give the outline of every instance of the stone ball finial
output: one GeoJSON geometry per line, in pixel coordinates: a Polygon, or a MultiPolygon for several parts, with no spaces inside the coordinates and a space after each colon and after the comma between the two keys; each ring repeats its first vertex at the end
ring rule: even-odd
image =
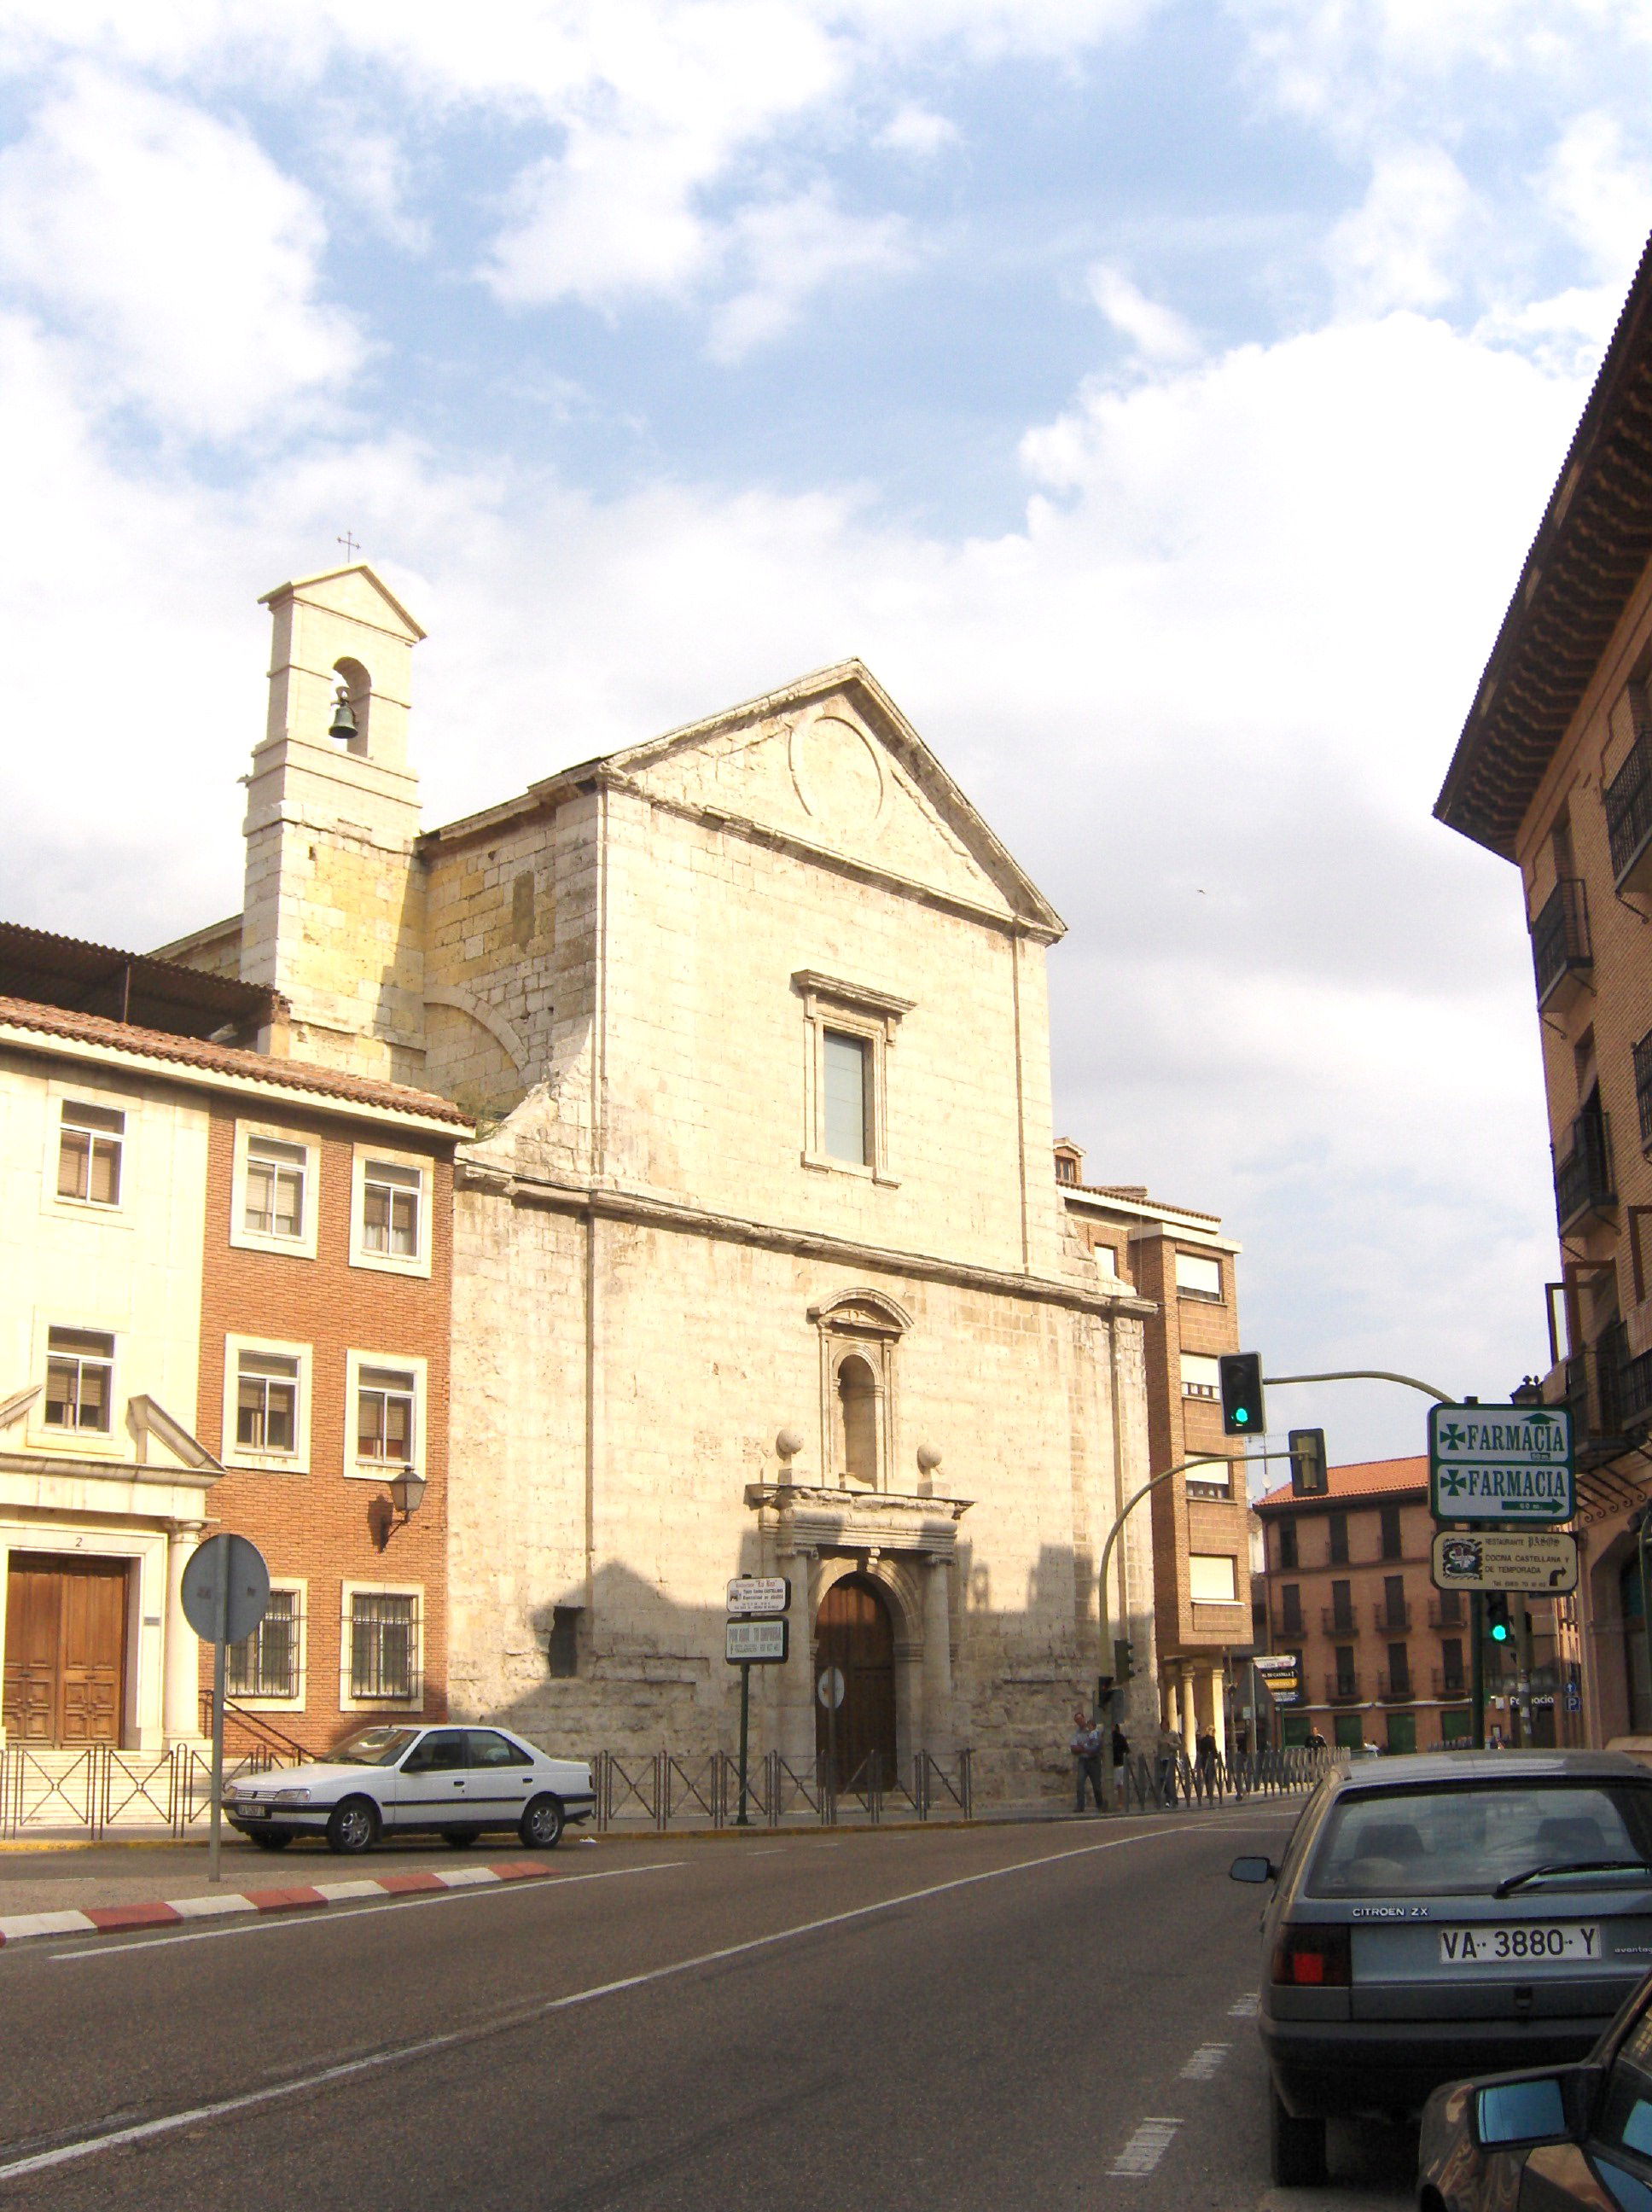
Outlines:
{"type": "Polygon", "coordinates": [[[922,1443],[917,1448],[916,1457],[917,1464],[921,1473],[932,1475],[942,1464],[943,1455],[940,1449],[928,1443],[922,1443]]]}
{"type": "Polygon", "coordinates": [[[788,1466],[803,1450],[805,1440],[799,1431],[787,1425],[779,1431],[774,1441],[774,1449],[780,1461],[788,1466]]]}

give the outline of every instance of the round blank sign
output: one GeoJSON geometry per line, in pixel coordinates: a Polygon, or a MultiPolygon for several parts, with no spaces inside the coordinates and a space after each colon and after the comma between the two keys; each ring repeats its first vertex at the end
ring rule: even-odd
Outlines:
{"type": "Polygon", "coordinates": [[[822,1670],[817,1679],[817,1693],[818,1700],[823,1708],[832,1709],[840,1708],[843,1703],[846,1686],[845,1677],[841,1668],[833,1666],[822,1670]]]}
{"type": "Polygon", "coordinates": [[[191,1555],[183,1572],[182,1603],[186,1620],[200,1639],[213,1644],[222,1635],[227,1643],[239,1643],[253,1632],[264,1617],[269,1601],[270,1581],[266,1563],[256,1546],[242,1536],[222,1534],[206,1539],[191,1555]],[[227,1618],[222,1606],[226,1583],[228,1588],[227,1618]]]}

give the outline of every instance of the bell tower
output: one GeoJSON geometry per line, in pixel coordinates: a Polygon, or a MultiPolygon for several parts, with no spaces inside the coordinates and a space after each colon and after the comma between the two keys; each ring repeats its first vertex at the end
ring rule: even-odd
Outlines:
{"type": "Polygon", "coordinates": [[[293,1055],[396,1081],[419,1083],[423,1064],[423,883],[416,847],[421,820],[416,778],[407,762],[412,649],[425,634],[367,565],[357,564],[286,583],[264,596],[273,625],[267,729],[247,778],[246,884],[240,970],[246,980],[273,986],[290,1000],[293,1055]]]}

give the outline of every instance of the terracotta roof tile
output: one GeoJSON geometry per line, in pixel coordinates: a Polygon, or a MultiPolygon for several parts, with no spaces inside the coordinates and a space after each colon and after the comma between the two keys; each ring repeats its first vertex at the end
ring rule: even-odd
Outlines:
{"type": "MultiPolygon", "coordinates": [[[[1356,1463],[1328,1468],[1329,1494],[1333,1498],[1351,1498],[1408,1491],[1426,1491],[1429,1465],[1426,1455],[1410,1457],[1356,1463]]],[[[1292,1504],[1294,1495],[1288,1482],[1266,1493],[1255,1502],[1259,1507],[1292,1504]]]]}
{"type": "Polygon", "coordinates": [[[333,1099],[414,1113],[452,1124],[457,1137],[470,1133],[471,1121],[452,1102],[423,1091],[330,1068],[140,1028],[100,1017],[0,996],[0,1023],[46,1036],[94,1043],[206,1072],[231,1074],[333,1099]]]}

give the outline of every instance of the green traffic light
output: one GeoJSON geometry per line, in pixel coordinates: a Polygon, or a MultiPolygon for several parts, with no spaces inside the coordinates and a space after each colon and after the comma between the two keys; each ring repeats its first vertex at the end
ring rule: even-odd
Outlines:
{"type": "Polygon", "coordinates": [[[1237,1425],[1248,1425],[1249,1417],[1248,1409],[1242,1407],[1235,1409],[1233,1418],[1237,1425]]]}
{"type": "Polygon", "coordinates": [[[1506,1625],[1499,1623],[1491,1626],[1491,1636],[1492,1641],[1501,1644],[1509,1640],[1510,1632],[1509,1629],[1506,1625]]]}

